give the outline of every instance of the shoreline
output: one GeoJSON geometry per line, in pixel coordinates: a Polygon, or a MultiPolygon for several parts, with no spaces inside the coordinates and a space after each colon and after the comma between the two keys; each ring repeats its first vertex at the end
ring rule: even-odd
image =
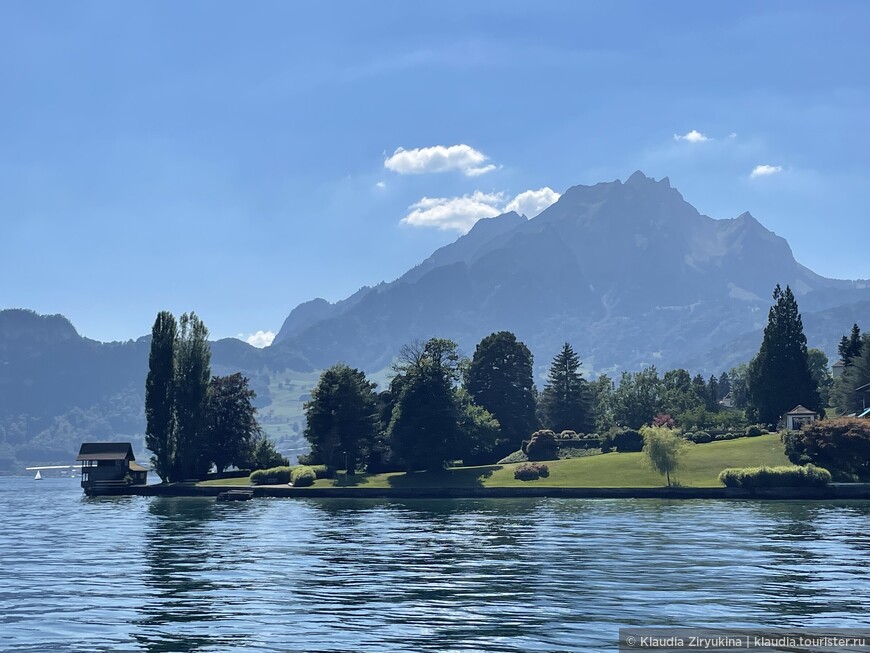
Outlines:
{"type": "Polygon", "coordinates": [[[528,487],[416,488],[344,488],[340,487],[320,488],[296,488],[284,485],[240,485],[204,486],[189,484],[159,484],[116,489],[90,496],[203,497],[216,497],[220,493],[235,490],[251,491],[254,498],[426,499],[527,498],[674,499],[678,500],[699,499],[818,500],[870,500],[870,483],[836,484],[818,488],[761,488],[753,489],[716,487],[600,488],[528,487]]]}

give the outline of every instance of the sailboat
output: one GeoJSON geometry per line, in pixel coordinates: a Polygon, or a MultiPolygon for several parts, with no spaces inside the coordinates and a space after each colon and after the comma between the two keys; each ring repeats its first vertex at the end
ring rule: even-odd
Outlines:
{"type": "Polygon", "coordinates": [[[37,470],[34,480],[42,480],[42,478],[40,470],[37,470]]]}

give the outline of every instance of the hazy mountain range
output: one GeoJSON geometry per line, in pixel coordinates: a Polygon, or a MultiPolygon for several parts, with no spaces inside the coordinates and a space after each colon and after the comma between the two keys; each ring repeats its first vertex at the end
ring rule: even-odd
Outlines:
{"type": "MultiPolygon", "coordinates": [[[[394,281],[362,289],[336,304],[318,298],[293,308],[271,346],[260,350],[232,338],[213,343],[213,372],[220,374],[241,370],[252,378],[267,428],[289,451],[300,447],[301,405],[319,370],[340,360],[380,375],[404,343],[436,336],[453,338],[469,356],[480,339],[494,330],[512,330],[532,349],[540,378],[562,342],[572,342],[590,375],[655,365],[661,370],[686,366],[691,372],[718,373],[750,358],[758,349],[773,286],[789,284],[796,293],[810,344],[834,356],[837,342],[853,323],[870,323],[870,282],[822,278],[796,261],[787,242],[746,213],[732,219],[717,220],[698,213],[665,178],[657,182],[636,171],[628,180],[573,187],[533,220],[513,213],[479,221],[470,231],[394,281]]],[[[141,447],[143,387],[147,368],[148,338],[122,343],[100,343],[82,338],[65,318],[12,309],[0,312],[0,471],[24,462],[58,460],[70,455],[83,437],[129,436],[141,447]]]]}

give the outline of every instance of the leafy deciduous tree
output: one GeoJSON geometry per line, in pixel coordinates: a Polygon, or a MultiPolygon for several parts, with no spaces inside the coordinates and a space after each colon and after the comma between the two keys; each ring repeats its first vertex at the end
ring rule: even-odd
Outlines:
{"type": "Polygon", "coordinates": [[[248,387],[248,379],[239,372],[228,376],[215,376],[210,380],[207,403],[207,446],[210,458],[219,473],[234,465],[241,468],[251,463],[254,458],[254,447],[263,440],[261,430],[256,418],[256,409],[252,403],[257,394],[248,387]]]}
{"type": "Polygon", "coordinates": [[[502,331],[486,336],[477,346],[467,371],[465,387],[475,404],[484,408],[497,420],[500,426],[500,438],[491,456],[496,460],[520,448],[522,441],[530,436],[536,425],[532,355],[524,343],[518,341],[513,333],[502,331]]]}

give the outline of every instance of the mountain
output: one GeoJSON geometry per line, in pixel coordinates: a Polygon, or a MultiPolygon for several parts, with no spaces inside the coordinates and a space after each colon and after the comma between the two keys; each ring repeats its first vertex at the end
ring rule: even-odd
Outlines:
{"type": "Polygon", "coordinates": [[[804,310],[824,310],[870,299],[869,283],[824,278],[796,262],[787,241],[768,230],[748,212],[732,219],[714,219],[697,212],[665,178],[656,182],[637,171],[626,180],[570,188],[551,206],[531,221],[513,212],[477,223],[473,229],[394,281],[363,290],[335,305],[319,299],[294,308],[271,349],[292,349],[318,369],[340,360],[372,371],[386,366],[402,343],[437,335],[456,339],[468,354],[482,337],[497,329],[510,329],[529,345],[542,368],[567,339],[581,354],[589,371],[615,371],[653,364],[666,368],[691,360],[705,371],[722,371],[716,360],[705,360],[705,354],[765,325],[773,286],[791,284],[804,310]]]}
{"type": "MultiPolygon", "coordinates": [[[[655,365],[661,370],[684,367],[694,373],[718,373],[751,358],[758,348],[775,284],[790,285],[797,296],[810,346],[820,347],[833,358],[838,340],[853,324],[870,325],[870,282],[826,279],[796,262],[788,243],[746,212],[733,219],[714,219],[697,212],[665,178],[657,181],[637,172],[626,180],[569,188],[558,201],[532,220],[513,212],[477,222],[470,231],[391,282],[363,288],[336,304],[317,298],[291,310],[272,346],[260,350],[233,338],[211,343],[213,374],[241,371],[252,380],[263,425],[285,454],[297,453],[304,447],[302,406],[321,369],[341,360],[375,374],[378,381],[403,344],[436,336],[453,338],[469,356],[478,341],[494,330],[511,330],[532,349],[538,380],[544,379],[549,362],[566,340],[580,353],[587,375],[655,365]]],[[[69,462],[82,439],[129,439],[143,457],[144,389],[150,337],[122,343],[101,343],[81,337],[64,316],[42,316],[26,310],[0,310],[0,472],[9,472],[26,463],[69,462]]]]}

